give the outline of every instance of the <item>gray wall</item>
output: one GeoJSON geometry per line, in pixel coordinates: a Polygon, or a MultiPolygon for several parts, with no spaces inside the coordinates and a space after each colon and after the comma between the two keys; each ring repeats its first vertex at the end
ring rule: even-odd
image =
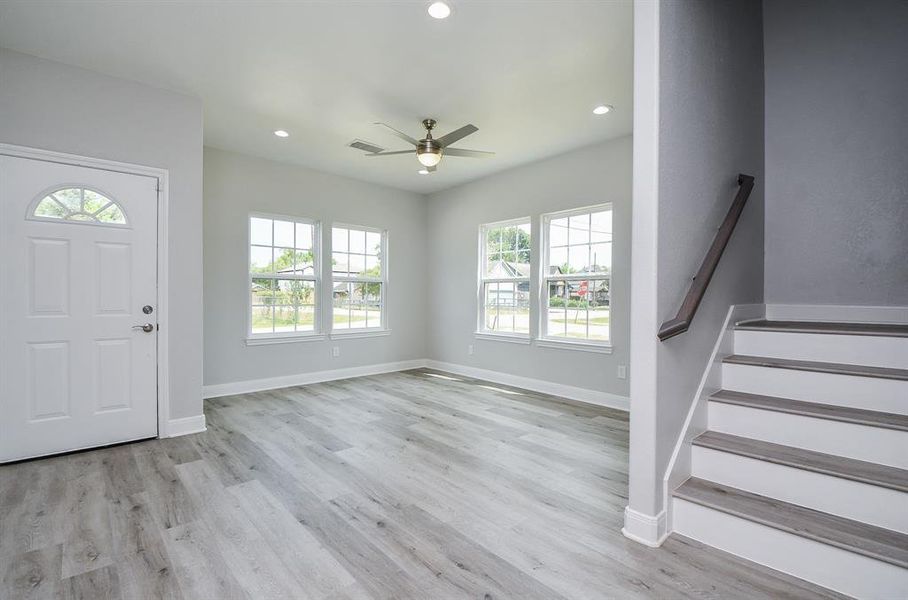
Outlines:
{"type": "MultiPolygon", "coordinates": [[[[632,140],[629,136],[517,168],[430,196],[428,214],[429,295],[431,299],[428,325],[431,359],[628,396],[628,381],[616,379],[617,365],[628,365],[629,344],[631,177],[632,140]],[[534,242],[540,240],[540,214],[606,202],[613,203],[614,216],[612,326],[613,354],[609,355],[477,339],[473,335],[477,325],[477,282],[479,226],[484,223],[527,216],[532,216],[534,242]],[[472,356],[467,353],[470,344],[475,348],[472,356]]],[[[537,271],[539,251],[533,255],[533,272],[537,271]]],[[[537,284],[534,274],[533,290],[537,284]]]]}
{"type": "Polygon", "coordinates": [[[763,94],[761,8],[760,0],[692,0],[685,2],[661,2],[660,53],[657,296],[658,317],[665,321],[674,316],[738,188],[735,178],[739,172],[755,176],[756,185],[689,332],[657,345],[656,451],[656,481],[660,483],[730,305],[763,302],[763,231],[764,209],[763,94]]]}
{"type": "Polygon", "coordinates": [[[209,385],[422,358],[426,357],[425,327],[426,271],[426,208],[423,196],[294,166],[206,147],[204,158],[204,192],[205,384],[209,385]],[[389,233],[389,276],[388,301],[390,336],[372,338],[314,341],[255,346],[245,346],[248,304],[247,230],[250,211],[319,219],[325,237],[330,240],[330,224],[338,222],[385,228],[389,233]],[[341,354],[335,359],[331,354],[331,346],[340,346],[341,354]]]}
{"type": "Polygon", "coordinates": [[[170,92],[6,50],[0,50],[0,142],[168,169],[170,177],[169,257],[170,361],[170,418],[193,417],[202,413],[202,246],[200,233],[202,226],[202,114],[200,101],[170,92]]]}
{"type": "Polygon", "coordinates": [[[766,302],[862,305],[908,305],[908,2],[875,0],[766,0],[764,4],[766,81],[766,302]]]}

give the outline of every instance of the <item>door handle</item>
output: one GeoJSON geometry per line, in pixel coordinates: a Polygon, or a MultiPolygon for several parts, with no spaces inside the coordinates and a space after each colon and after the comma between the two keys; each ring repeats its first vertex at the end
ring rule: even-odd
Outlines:
{"type": "Polygon", "coordinates": [[[145,323],[147,324],[139,325],[135,325],[131,328],[134,330],[141,330],[144,332],[149,333],[153,331],[154,329],[154,325],[150,323],[145,323]]]}

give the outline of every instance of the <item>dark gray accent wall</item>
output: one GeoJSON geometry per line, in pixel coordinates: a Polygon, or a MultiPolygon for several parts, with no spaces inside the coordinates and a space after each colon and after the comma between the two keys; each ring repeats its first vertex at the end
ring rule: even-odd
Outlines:
{"type": "Polygon", "coordinates": [[[730,305],[763,302],[764,189],[762,8],[759,0],[693,0],[660,4],[658,234],[658,315],[663,321],[674,316],[737,191],[736,177],[739,171],[756,177],[756,185],[689,331],[658,345],[657,355],[656,465],[660,476],[666,468],[730,305]]]}
{"type": "Polygon", "coordinates": [[[766,102],[766,302],[862,305],[908,305],[908,2],[897,0],[768,0],[764,2],[766,102]]]}

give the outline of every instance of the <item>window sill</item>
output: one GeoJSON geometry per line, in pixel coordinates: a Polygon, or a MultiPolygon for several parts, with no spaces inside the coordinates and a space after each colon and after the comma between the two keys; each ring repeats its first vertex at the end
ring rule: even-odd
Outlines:
{"type": "Polygon", "coordinates": [[[384,329],[366,330],[358,329],[360,330],[338,331],[333,331],[330,335],[330,339],[352,339],[378,337],[387,336],[391,335],[391,329],[384,329]]]}
{"type": "Polygon", "coordinates": [[[507,334],[501,333],[496,333],[484,331],[474,331],[474,338],[479,339],[493,341],[499,341],[518,344],[529,345],[531,341],[528,335],[507,334]]]}
{"type": "Polygon", "coordinates": [[[594,343],[579,341],[573,341],[549,339],[537,339],[535,343],[537,347],[581,351],[606,354],[611,354],[613,349],[610,343],[594,343]]]}
{"type": "Polygon", "coordinates": [[[322,341],[328,338],[323,334],[304,334],[300,335],[275,335],[265,336],[267,335],[247,337],[244,342],[248,346],[295,343],[301,342],[322,341]]]}

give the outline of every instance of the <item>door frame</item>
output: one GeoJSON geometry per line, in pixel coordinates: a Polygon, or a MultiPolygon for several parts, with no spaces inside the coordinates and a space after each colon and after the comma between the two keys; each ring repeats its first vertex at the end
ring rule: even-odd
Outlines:
{"type": "Polygon", "coordinates": [[[157,321],[158,325],[156,351],[156,370],[157,438],[167,437],[170,407],[169,370],[169,317],[168,294],[169,285],[168,270],[169,238],[167,234],[168,228],[169,200],[169,173],[166,169],[83,156],[36,148],[0,143],[0,155],[96,169],[155,178],[157,182],[157,207],[156,256],[157,260],[156,281],[156,291],[157,321]]]}

